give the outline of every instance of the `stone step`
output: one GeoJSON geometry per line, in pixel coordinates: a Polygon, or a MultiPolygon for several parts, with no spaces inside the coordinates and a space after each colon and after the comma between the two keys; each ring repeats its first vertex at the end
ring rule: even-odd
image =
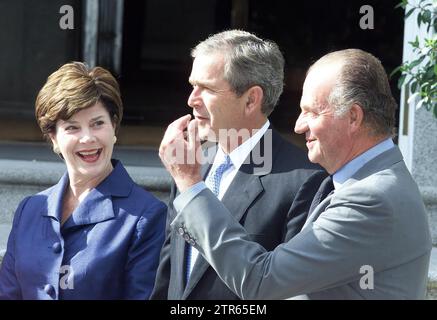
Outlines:
{"type": "Polygon", "coordinates": [[[427,298],[431,300],[437,300],[437,247],[432,248],[430,264],[428,275],[428,283],[427,298]]]}
{"type": "MultiPolygon", "coordinates": [[[[62,161],[52,150],[49,143],[41,142],[15,142],[1,141],[0,139],[0,159],[19,160],[57,162],[62,163],[62,161]]],[[[162,167],[162,165],[158,155],[158,148],[139,146],[121,146],[117,144],[114,147],[113,158],[121,160],[125,166],[152,167],[162,167]]]]}
{"type": "Polygon", "coordinates": [[[0,224],[0,265],[2,260],[2,259],[6,250],[7,242],[8,238],[11,228],[11,224],[7,223],[3,224],[0,224]]]}
{"type": "MultiPolygon", "coordinates": [[[[11,222],[16,208],[21,200],[25,197],[39,192],[57,183],[60,178],[66,170],[65,164],[61,162],[39,161],[11,160],[0,159],[0,223],[6,223],[11,222]]],[[[134,181],[138,184],[154,194],[163,201],[167,203],[171,182],[171,178],[165,169],[160,167],[148,167],[126,166],[126,169],[134,181]]]]}

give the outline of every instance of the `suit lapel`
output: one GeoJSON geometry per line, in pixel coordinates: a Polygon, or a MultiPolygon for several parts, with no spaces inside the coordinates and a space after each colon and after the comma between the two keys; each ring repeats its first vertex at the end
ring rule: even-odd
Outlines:
{"type": "MultiPolygon", "coordinates": [[[[183,237],[178,234],[178,230],[173,230],[171,249],[171,275],[169,283],[169,287],[168,291],[170,295],[167,297],[171,300],[179,300],[184,299],[183,297],[186,286],[185,280],[186,278],[186,262],[187,244],[183,237]]],[[[174,199],[180,194],[179,190],[176,188],[174,199]]],[[[202,166],[202,172],[206,170],[209,166],[202,166]]],[[[174,209],[174,215],[171,219],[175,219],[177,213],[174,209]]]]}
{"type": "MultiPolygon", "coordinates": [[[[247,209],[264,189],[260,181],[260,177],[239,171],[223,197],[222,202],[228,209],[236,219],[238,221],[240,221],[247,209]]],[[[205,259],[200,255],[198,255],[182,299],[186,299],[202,277],[208,268],[210,266],[205,259]]],[[[177,238],[183,239],[181,236],[177,238]]],[[[185,252],[184,248],[182,251],[185,252]]]]}
{"type": "Polygon", "coordinates": [[[310,225],[318,218],[321,213],[325,211],[326,207],[330,204],[331,200],[332,196],[333,198],[333,193],[330,193],[326,198],[322,200],[310,214],[307,219],[303,227],[302,226],[302,230],[310,225]]]}
{"type": "Polygon", "coordinates": [[[169,299],[182,299],[186,286],[185,287],[186,269],[186,242],[183,237],[178,234],[173,237],[174,244],[171,247],[173,252],[172,254],[176,262],[171,264],[171,270],[172,276],[171,278],[177,281],[170,281],[169,288],[169,292],[173,294],[173,296],[170,296],[169,299]]]}
{"type": "MultiPolygon", "coordinates": [[[[205,272],[209,265],[203,258],[201,255],[198,255],[194,266],[188,282],[185,286],[186,270],[186,251],[187,253],[186,246],[188,246],[185,240],[181,236],[177,236],[177,242],[175,245],[175,247],[177,258],[180,263],[177,263],[179,271],[181,275],[176,278],[179,279],[181,290],[181,298],[185,301],[205,272]]],[[[203,165],[201,169],[201,175],[204,181],[205,181],[208,173],[212,165],[212,162],[203,165]]],[[[211,152],[216,153],[217,147],[215,146],[211,152]]]]}
{"type": "Polygon", "coordinates": [[[260,176],[258,176],[239,170],[224,196],[222,202],[228,209],[238,222],[242,217],[248,208],[263,190],[262,185],[260,181],[260,176]]]}

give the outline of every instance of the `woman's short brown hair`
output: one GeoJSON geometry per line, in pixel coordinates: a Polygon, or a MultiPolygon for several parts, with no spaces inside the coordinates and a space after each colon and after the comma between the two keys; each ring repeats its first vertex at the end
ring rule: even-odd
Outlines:
{"type": "Polygon", "coordinates": [[[72,62],[63,65],[48,77],[47,81],[38,94],[35,104],[35,113],[38,124],[45,137],[50,133],[56,132],[56,122],[59,120],[67,120],[79,111],[95,105],[96,103],[101,102],[108,112],[112,120],[116,132],[118,131],[122,119],[123,107],[118,83],[109,71],[100,67],[96,67],[89,69],[83,62],[72,62]]]}

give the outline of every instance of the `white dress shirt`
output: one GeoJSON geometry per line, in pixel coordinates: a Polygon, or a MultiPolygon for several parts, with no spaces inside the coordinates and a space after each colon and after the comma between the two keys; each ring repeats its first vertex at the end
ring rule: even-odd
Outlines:
{"type": "MultiPolygon", "coordinates": [[[[223,173],[220,183],[219,190],[218,199],[221,200],[238,172],[241,166],[265,133],[270,125],[269,119],[265,124],[254,134],[231,152],[229,156],[232,162],[232,166],[223,173]]],[[[200,192],[207,187],[204,181],[201,181],[189,189],[178,196],[173,203],[177,212],[179,212],[200,192]]],[[[211,168],[206,179],[213,170],[212,169],[220,165],[224,161],[225,153],[219,146],[211,168]]],[[[198,250],[193,247],[191,248],[190,269],[190,275],[199,253],[198,250]]]]}

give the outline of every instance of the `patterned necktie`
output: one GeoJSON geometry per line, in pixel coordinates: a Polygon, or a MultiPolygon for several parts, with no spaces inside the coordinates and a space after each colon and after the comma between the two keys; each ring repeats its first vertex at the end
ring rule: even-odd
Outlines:
{"type": "Polygon", "coordinates": [[[231,159],[230,159],[229,155],[226,155],[223,162],[213,170],[208,176],[207,181],[206,179],[206,184],[214,194],[218,197],[220,189],[220,184],[223,173],[229,169],[232,165],[231,159]]]}
{"type": "MultiPolygon", "coordinates": [[[[220,189],[220,184],[223,174],[233,165],[229,155],[225,155],[222,163],[214,168],[212,168],[210,173],[207,178],[205,182],[208,188],[218,197],[220,189]]],[[[188,283],[189,278],[196,259],[197,259],[198,253],[197,249],[193,248],[191,245],[187,244],[187,262],[186,283],[188,283]]]]}

